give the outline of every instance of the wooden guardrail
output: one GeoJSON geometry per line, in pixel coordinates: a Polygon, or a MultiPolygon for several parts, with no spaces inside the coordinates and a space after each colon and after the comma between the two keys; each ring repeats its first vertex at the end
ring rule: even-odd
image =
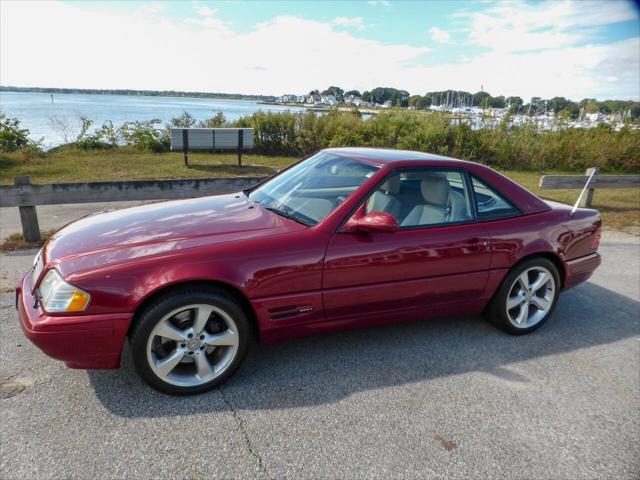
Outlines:
{"type": "Polygon", "coordinates": [[[19,211],[24,239],[29,242],[40,241],[40,232],[36,209],[36,205],[47,205],[104,202],[123,201],[179,199],[236,192],[250,187],[268,177],[233,177],[167,180],[146,180],[109,182],[42,184],[32,184],[29,176],[14,177],[14,186],[0,186],[0,207],[18,207],[19,211]]]}
{"type": "Polygon", "coordinates": [[[541,189],[582,189],[593,172],[594,175],[589,185],[585,205],[588,209],[592,205],[594,194],[596,189],[615,189],[636,188],[640,188],[640,175],[599,175],[599,168],[595,167],[586,170],[585,175],[545,175],[541,177],[539,185],[541,189]]]}

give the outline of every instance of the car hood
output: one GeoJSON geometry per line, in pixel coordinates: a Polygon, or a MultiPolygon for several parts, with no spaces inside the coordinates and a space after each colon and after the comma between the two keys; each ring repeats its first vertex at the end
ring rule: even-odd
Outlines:
{"type": "Polygon", "coordinates": [[[57,263],[90,256],[95,257],[91,263],[101,265],[175,250],[303,230],[307,227],[268,211],[248,200],[243,193],[158,203],[90,215],[67,225],[53,235],[45,246],[45,261],[57,263]]]}

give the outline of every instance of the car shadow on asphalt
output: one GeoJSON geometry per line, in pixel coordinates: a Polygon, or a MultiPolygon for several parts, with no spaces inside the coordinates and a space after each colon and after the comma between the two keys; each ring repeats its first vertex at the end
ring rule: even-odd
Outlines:
{"type": "Polygon", "coordinates": [[[587,283],[563,294],[551,319],[532,335],[511,336],[495,328],[480,317],[433,319],[420,322],[310,337],[290,342],[254,348],[243,366],[230,381],[217,391],[191,397],[173,397],[155,392],[140,381],[133,370],[129,353],[125,348],[121,369],[117,370],[88,372],[89,379],[99,401],[112,414],[123,417],[148,417],[171,416],[229,410],[283,409],[333,403],[356,392],[393,387],[471,372],[485,372],[511,382],[529,382],[528,378],[509,369],[511,364],[619,341],[640,334],[640,302],[591,283],[587,283]]]}

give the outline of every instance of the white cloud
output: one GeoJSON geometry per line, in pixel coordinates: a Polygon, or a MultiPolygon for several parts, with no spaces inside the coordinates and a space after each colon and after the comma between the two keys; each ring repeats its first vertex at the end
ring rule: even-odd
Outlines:
{"type": "Polygon", "coordinates": [[[82,5],[57,2],[42,2],[34,9],[33,4],[15,3],[3,4],[3,14],[0,18],[0,67],[3,85],[35,85],[86,88],[169,89],[197,91],[277,94],[284,92],[303,92],[337,83],[352,88],[364,89],[383,84],[391,85],[404,83],[391,72],[401,72],[406,64],[429,50],[425,47],[385,44],[352,36],[346,31],[336,31],[333,24],[283,16],[261,24],[248,33],[236,34],[220,23],[194,24],[198,19],[191,19],[188,23],[106,9],[85,9],[82,5]],[[211,56],[211,62],[202,60],[211,56]]]}
{"type": "Polygon", "coordinates": [[[442,44],[452,44],[451,36],[448,32],[444,30],[437,27],[433,27],[429,29],[429,33],[431,34],[431,38],[436,42],[442,44]]]}
{"type": "Polygon", "coordinates": [[[205,5],[201,5],[196,1],[194,0],[193,4],[198,17],[191,17],[184,20],[185,24],[194,25],[207,29],[216,31],[220,34],[230,38],[233,34],[228,23],[220,19],[215,17],[218,11],[217,9],[212,9],[205,5]]]}
{"type": "Polygon", "coordinates": [[[379,5],[387,7],[388,7],[392,4],[387,0],[369,0],[367,3],[370,5],[375,6],[379,5]]]}
{"type": "Polygon", "coordinates": [[[471,12],[459,12],[454,16],[464,19],[468,25],[467,30],[471,44],[499,51],[518,52],[562,48],[589,39],[595,27],[637,18],[637,14],[628,2],[612,1],[605,3],[598,1],[565,1],[547,0],[536,4],[519,3],[504,1],[481,11],[471,12]]]}
{"type": "MultiPolygon", "coordinates": [[[[417,93],[450,88],[477,91],[482,83],[493,94],[548,97],[563,96],[575,99],[586,97],[605,98],[640,97],[639,65],[640,47],[638,38],[609,44],[576,45],[572,40],[556,40],[555,47],[515,53],[512,49],[494,48],[460,62],[425,66],[423,62],[430,50],[425,46],[392,45],[354,36],[346,29],[336,29],[334,22],[320,22],[289,16],[281,16],[260,24],[248,33],[238,33],[214,16],[178,21],[140,11],[132,13],[104,7],[87,8],[82,4],[43,2],[38,5],[3,1],[0,19],[0,80],[3,85],[93,88],[118,88],[271,94],[308,91],[333,85],[364,90],[379,86],[392,86],[417,93]],[[607,77],[616,77],[618,81],[608,81],[607,77]]],[[[580,21],[594,26],[594,18],[580,21]]],[[[568,35],[561,28],[555,33],[568,35]]]]}
{"type": "Polygon", "coordinates": [[[339,26],[347,27],[351,27],[359,31],[363,30],[365,27],[362,17],[355,17],[351,18],[339,16],[334,19],[333,23],[339,26]]]}
{"type": "Polygon", "coordinates": [[[137,9],[137,12],[144,15],[157,15],[163,13],[165,10],[165,5],[161,3],[148,3],[140,5],[137,9]]]}
{"type": "Polygon", "coordinates": [[[462,64],[439,65],[429,71],[440,87],[434,89],[454,88],[475,91],[483,84],[485,89],[493,94],[518,95],[528,100],[533,95],[546,98],[561,96],[577,100],[587,97],[603,98],[640,98],[640,87],[638,71],[640,73],[640,40],[636,38],[606,45],[593,45],[582,47],[570,47],[546,50],[515,55],[510,52],[498,50],[476,56],[469,62],[462,64]],[[617,83],[607,82],[606,77],[615,75],[618,79],[617,83]],[[477,85],[469,85],[470,80],[477,85]]]}
{"type": "Polygon", "coordinates": [[[230,36],[233,34],[226,23],[220,19],[213,17],[206,17],[202,18],[188,18],[184,21],[186,24],[195,25],[208,29],[213,30],[217,30],[219,34],[223,34],[226,36],[230,36]]]}
{"type": "Polygon", "coordinates": [[[212,9],[209,7],[205,5],[197,5],[196,3],[195,9],[197,14],[202,16],[206,16],[207,17],[215,15],[218,11],[217,9],[212,9]]]}

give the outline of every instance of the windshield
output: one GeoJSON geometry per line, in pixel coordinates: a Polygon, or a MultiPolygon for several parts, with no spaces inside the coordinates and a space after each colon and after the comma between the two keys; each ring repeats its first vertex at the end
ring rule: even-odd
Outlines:
{"type": "Polygon", "coordinates": [[[377,167],[357,161],[341,157],[325,152],[321,152],[294,166],[260,186],[249,193],[249,199],[274,212],[309,226],[314,225],[326,217],[352,193],[377,171],[377,167]]]}

